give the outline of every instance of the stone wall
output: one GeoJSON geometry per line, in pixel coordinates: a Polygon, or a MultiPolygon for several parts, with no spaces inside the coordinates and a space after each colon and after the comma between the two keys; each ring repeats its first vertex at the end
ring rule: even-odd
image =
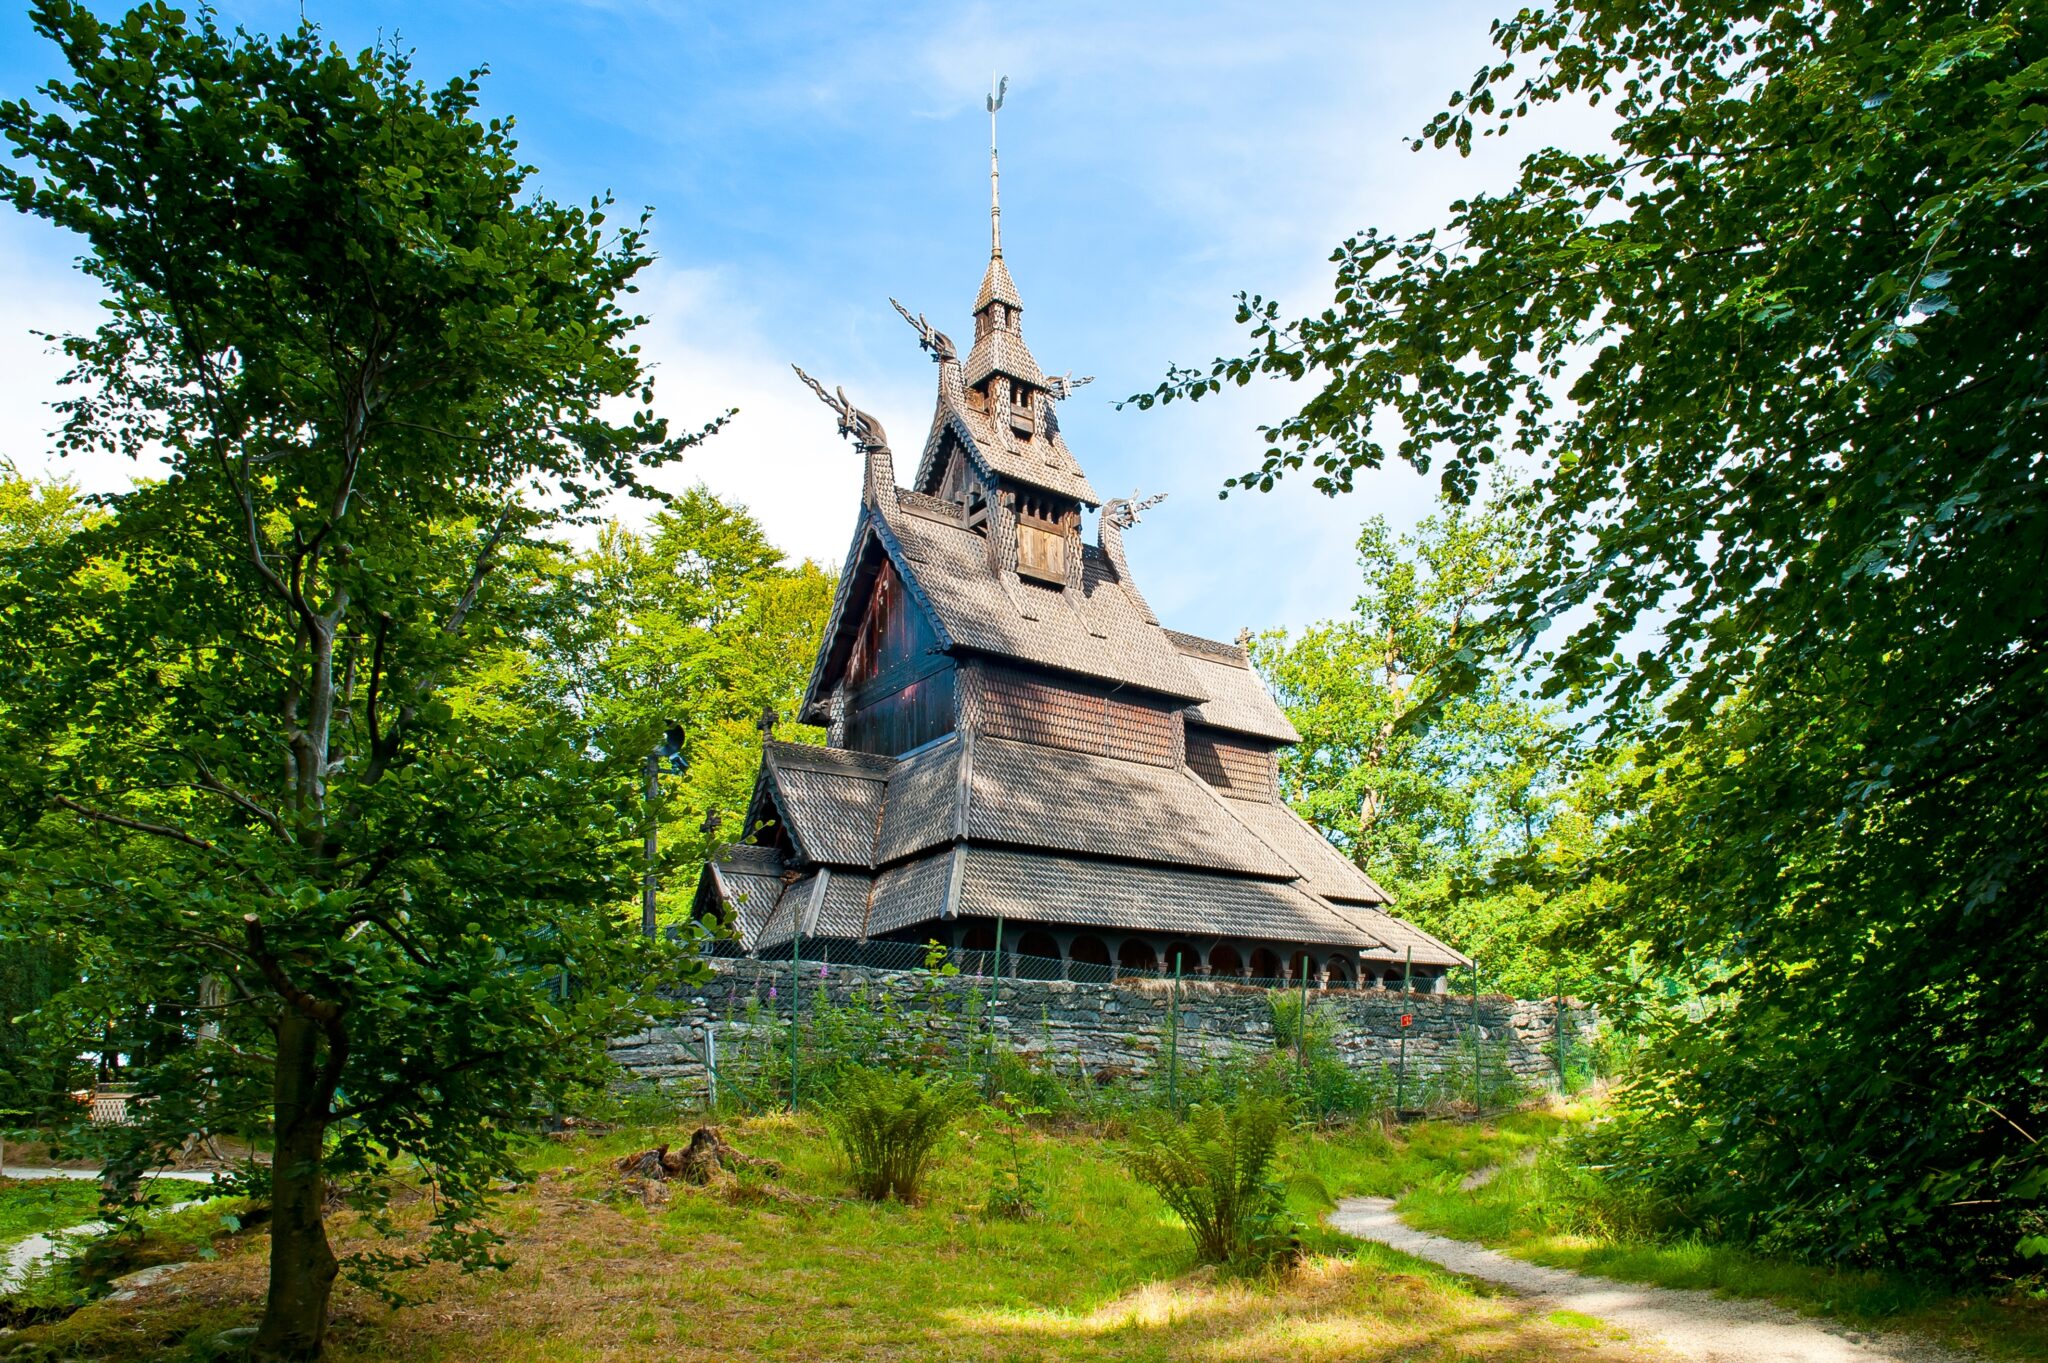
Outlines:
{"type": "MultiPolygon", "coordinates": [[[[1129,979],[1113,984],[1007,979],[995,983],[968,975],[937,978],[924,971],[893,971],[805,962],[794,975],[807,1013],[823,998],[842,1005],[862,993],[875,1002],[889,996],[907,1013],[959,1040],[969,1025],[991,1026],[1000,1044],[1045,1059],[1067,1073],[1144,1076],[1163,1064],[1168,1052],[1170,1010],[1175,987],[1171,980],[1129,979]]],[[[790,965],[749,959],[714,960],[714,979],[684,1001],[680,1012],[657,1028],[615,1041],[611,1053],[631,1074],[699,1095],[705,1091],[707,1031],[722,1066],[731,1064],[753,1029],[746,1018],[787,1017],[793,992],[790,965]]],[[[1416,1084],[1449,1070],[1470,1076],[1475,1005],[1468,995],[1310,989],[1311,1009],[1329,1019],[1335,1048],[1354,1067],[1395,1071],[1406,1032],[1406,1077],[1416,1084]]],[[[1179,985],[1178,1050],[1184,1067],[1239,1052],[1271,1051],[1275,1044],[1268,990],[1192,979],[1179,985]]],[[[1481,994],[1476,1007],[1482,1062],[1491,1076],[1507,1071],[1526,1086],[1543,1087],[1557,1081],[1557,1002],[1481,994]]],[[[1567,1052],[1589,1041],[1599,1022],[1591,1009],[1568,1001],[1563,1018],[1567,1052]]]]}

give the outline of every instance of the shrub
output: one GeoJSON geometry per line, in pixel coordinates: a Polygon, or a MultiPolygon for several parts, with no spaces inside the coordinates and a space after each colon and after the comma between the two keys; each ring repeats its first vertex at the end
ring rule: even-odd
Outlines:
{"type": "Polygon", "coordinates": [[[1124,1161],[1135,1177],[1158,1193],[1189,1227],[1199,1261],[1250,1270],[1274,1267],[1298,1254],[1297,1228],[1286,1212],[1282,1188],[1271,1176],[1280,1136],[1289,1116],[1289,1105],[1281,1099],[1246,1092],[1232,1104],[1196,1104],[1188,1109],[1180,1125],[1160,1116],[1138,1124],[1124,1161]]]}
{"type": "Polygon", "coordinates": [[[877,1201],[893,1197],[905,1202],[916,1201],[919,1183],[949,1122],[966,1108],[971,1098],[957,1082],[889,1071],[850,1067],[841,1074],[836,1089],[823,1108],[824,1119],[847,1159],[859,1195],[877,1201]]]}

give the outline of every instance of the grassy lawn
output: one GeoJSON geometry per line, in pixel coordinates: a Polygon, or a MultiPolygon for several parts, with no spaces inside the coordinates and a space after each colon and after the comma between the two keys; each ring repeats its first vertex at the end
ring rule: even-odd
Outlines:
{"type": "Polygon", "coordinates": [[[97,1212],[99,1191],[97,1183],[89,1180],[22,1180],[0,1177],[0,1251],[6,1250],[28,1235],[70,1226],[92,1219],[97,1212]]]}
{"type": "MultiPolygon", "coordinates": [[[[1233,1282],[1190,1266],[1186,1238],[1155,1197],[1122,1174],[1109,1144],[1086,1136],[1030,1137],[1025,1156],[1046,1184],[1045,1216],[1026,1223],[986,1220],[978,1209],[1005,1166],[1006,1143],[975,1125],[950,1140],[922,1206],[870,1205],[847,1199],[841,1166],[815,1123],[768,1117],[727,1127],[742,1150],[779,1161],[781,1172],[713,1191],[674,1187],[654,1205],[623,1188],[611,1160],[656,1138],[643,1130],[534,1149],[531,1184],[504,1202],[511,1269],[469,1278],[440,1267],[410,1281],[421,1302],[393,1312],[349,1287],[338,1292],[332,1356],[343,1361],[538,1360],[972,1359],[1267,1360],[1579,1360],[1635,1358],[1627,1345],[1573,1321],[1551,1321],[1509,1298],[1491,1297],[1393,1252],[1362,1246],[1322,1229],[1310,1193],[1297,1194],[1308,1231],[1304,1266],[1280,1281],[1233,1282]]],[[[264,1273],[259,1231],[222,1240],[222,1254],[126,1303],[99,1303],[17,1337],[48,1346],[56,1356],[106,1360],[201,1359],[213,1332],[255,1320],[264,1273]]],[[[1495,1146],[1423,1136],[1397,1146],[1370,1130],[1295,1139],[1287,1159],[1340,1194],[1392,1186],[1418,1168],[1453,1169],[1495,1146]]],[[[1539,1137],[1510,1126],[1496,1140],[1508,1151],[1539,1137]]]]}
{"type": "MultiPolygon", "coordinates": [[[[1412,1223],[1548,1264],[1637,1281],[1763,1297],[1867,1326],[1915,1331],[1998,1358],[2048,1358],[2048,1314],[2039,1303],[1956,1300],[1900,1279],[1787,1265],[1696,1242],[1640,1244],[1589,1234],[1550,1179],[1546,1146],[1585,1111],[1516,1113],[1492,1124],[1424,1123],[1390,1138],[1374,1126],[1296,1135],[1283,1153],[1304,1227],[1305,1264],[1279,1281],[1233,1281],[1191,1266],[1185,1235],[1157,1199],[1120,1171],[1113,1143],[1083,1135],[1026,1137],[1023,1159],[1045,1187],[1043,1216],[1025,1223],[986,1218],[979,1208],[1006,1176],[1008,1144],[992,1130],[969,1121],[948,1143],[919,1207],[851,1200],[839,1161],[815,1121],[767,1116],[727,1126],[738,1146],[781,1167],[715,1190],[669,1185],[650,1203],[611,1169],[618,1156],[681,1133],[637,1130],[532,1148],[528,1183],[503,1201],[509,1270],[467,1277],[441,1266],[407,1280],[417,1302],[394,1311],[349,1286],[338,1290],[331,1356],[342,1363],[610,1363],[631,1360],[907,1359],[1322,1360],[1618,1360],[1639,1357],[1624,1337],[1593,1320],[1493,1296],[1389,1250],[1357,1243],[1322,1228],[1319,1193],[1399,1195],[1412,1223]],[[1458,1191],[1463,1176],[1491,1165],[1503,1170],[1486,1188],[1458,1191]]],[[[99,1303],[1,1342],[46,1344],[52,1356],[123,1362],[210,1359],[213,1334],[257,1318],[264,1275],[262,1231],[222,1234],[216,1212],[193,1210],[166,1221],[137,1262],[219,1253],[128,1303],[99,1303]]],[[[0,1185],[0,1227],[29,1226],[38,1185],[0,1185]]],[[[343,1249],[378,1245],[340,1217],[343,1249]]],[[[91,1214],[91,1184],[64,1190],[91,1214]]]]}
{"type": "MultiPolygon", "coordinates": [[[[1766,1258],[1735,1247],[1686,1238],[1658,1241],[1614,1233],[1586,1203],[1560,1157],[1542,1150],[1545,1138],[1592,1114],[1583,1106],[1545,1120],[1548,1128],[1506,1158],[1479,1159],[1447,1152],[1441,1169],[1412,1179],[1396,1210],[1412,1226],[1459,1239],[1478,1241],[1530,1262],[1623,1280],[1763,1299],[1809,1314],[1828,1316],[1859,1327],[1917,1333],[1994,1358],[2048,1360],[2048,1300],[1956,1298],[1937,1285],[1884,1273],[1823,1268],[1766,1258]],[[1488,1164],[1499,1165],[1499,1173],[1483,1187],[1465,1192],[1458,1187],[1461,1173],[1488,1164]]],[[[1497,1151],[1501,1142],[1483,1129],[1445,1124],[1417,1129],[1417,1139],[1497,1151]]]]}

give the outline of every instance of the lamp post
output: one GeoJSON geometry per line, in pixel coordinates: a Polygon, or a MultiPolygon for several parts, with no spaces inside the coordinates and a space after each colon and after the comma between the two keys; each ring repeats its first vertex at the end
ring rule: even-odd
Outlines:
{"type": "Polygon", "coordinates": [[[684,732],[680,726],[672,724],[667,727],[661,740],[647,756],[645,766],[644,812],[645,821],[641,927],[643,935],[651,939],[657,936],[656,908],[658,885],[658,813],[661,769],[664,763],[673,774],[682,775],[687,772],[688,762],[683,750],[684,732]]]}

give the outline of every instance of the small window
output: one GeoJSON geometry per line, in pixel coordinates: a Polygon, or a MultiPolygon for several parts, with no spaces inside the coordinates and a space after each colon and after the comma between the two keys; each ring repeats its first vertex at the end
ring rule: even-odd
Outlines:
{"type": "Polygon", "coordinates": [[[1021,575],[1057,585],[1064,585],[1066,578],[1065,562],[1066,536],[1062,530],[1028,520],[1020,520],[1018,531],[1018,569],[1021,575]]]}

